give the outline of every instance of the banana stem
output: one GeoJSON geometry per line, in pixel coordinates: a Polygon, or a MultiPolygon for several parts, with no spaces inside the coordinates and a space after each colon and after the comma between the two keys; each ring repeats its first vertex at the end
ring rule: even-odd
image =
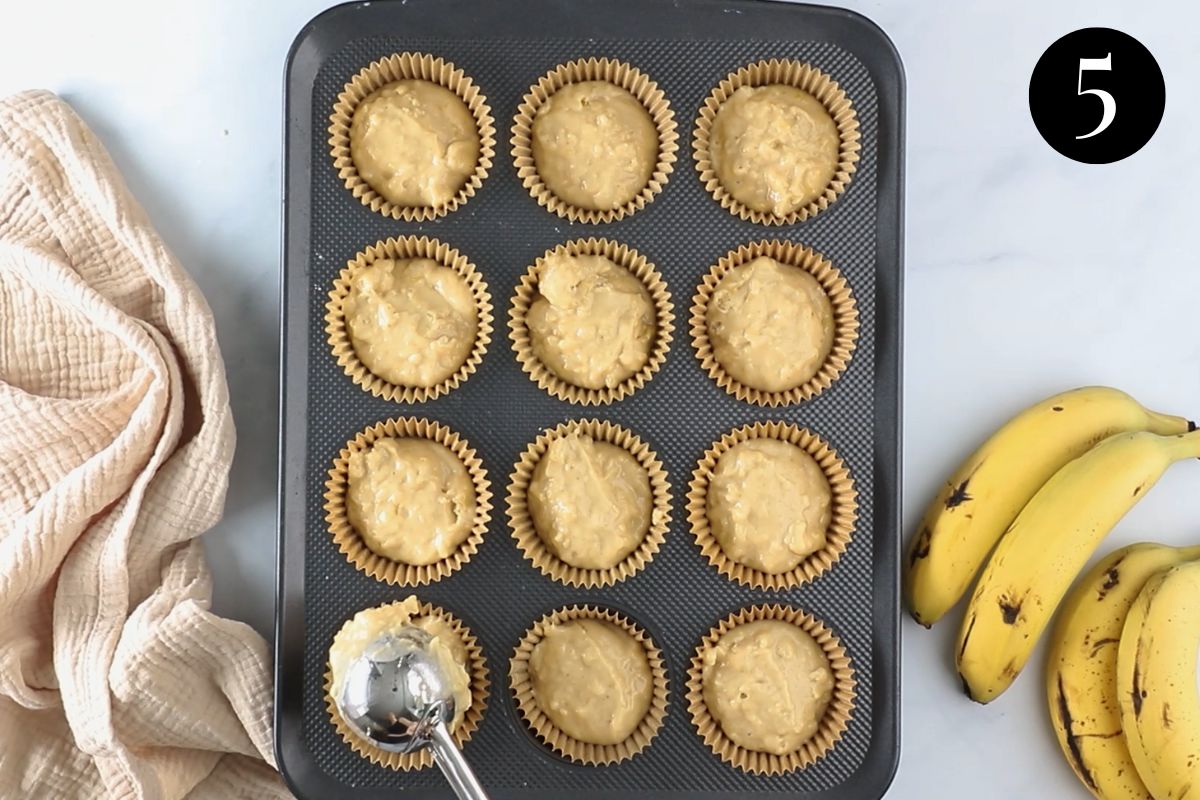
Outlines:
{"type": "Polygon", "coordinates": [[[1188,433],[1177,434],[1169,439],[1168,448],[1173,460],[1180,460],[1192,457],[1200,458],[1200,430],[1194,430],[1188,433]]]}
{"type": "Polygon", "coordinates": [[[1164,414],[1148,410],[1146,412],[1148,420],[1147,430],[1160,435],[1173,435],[1197,430],[1196,423],[1179,416],[1164,414]]]}

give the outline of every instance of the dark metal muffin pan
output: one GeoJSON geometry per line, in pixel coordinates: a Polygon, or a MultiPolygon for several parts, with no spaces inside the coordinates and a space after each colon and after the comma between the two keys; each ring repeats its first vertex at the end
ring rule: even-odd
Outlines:
{"type": "Polygon", "coordinates": [[[869,800],[885,793],[898,761],[900,398],[904,80],[900,61],[886,35],[863,17],[838,9],[747,0],[395,0],[341,5],[315,18],[298,36],[287,59],[286,77],[279,557],[276,643],[276,731],[279,766],[297,796],[313,800],[451,797],[436,768],[404,774],[376,766],[352,753],[327,719],[322,686],[328,647],[337,628],[356,611],[414,593],[457,614],[481,640],[494,684],[481,726],[464,751],[495,798],[804,798],[869,800]],[[772,602],[796,605],[829,624],[850,652],[858,678],[857,706],[845,737],[825,758],[807,769],[774,778],[746,774],[718,760],[694,731],[684,698],[686,669],[694,648],[711,625],[742,606],[772,602]],[[809,428],[828,440],[848,463],[859,492],[859,518],[853,540],[838,565],[811,584],[783,592],[754,591],[719,576],[694,545],[683,508],[691,471],[706,448],[730,428],[758,420],[785,420],[809,428]],[[456,575],[416,590],[389,586],[357,571],[334,547],[323,519],[323,480],[336,453],[357,431],[392,416],[424,416],[450,426],[475,447],[487,468],[498,502],[480,552],[456,575]],[[713,262],[742,243],[775,237],[804,243],[828,257],[852,285],[861,315],[860,341],[849,367],[830,389],[809,402],[777,409],[755,407],[725,394],[700,369],[686,325],[694,289],[713,262]],[[450,395],[424,404],[402,405],[375,398],[352,384],[330,353],[324,330],[324,303],[335,275],[358,251],[382,239],[408,234],[435,236],[464,252],[481,271],[493,296],[498,324],[481,369],[450,395]],[[481,85],[497,121],[497,159],[478,194],[450,216],[427,223],[399,223],[373,212],[351,196],[335,173],[327,144],[328,117],[341,86],[372,60],[407,49],[444,56],[481,85]],[[543,430],[565,420],[587,416],[620,422],[649,442],[666,465],[673,489],[673,521],[663,548],[641,574],[609,588],[576,590],[547,579],[522,558],[508,530],[503,499],[518,454],[543,430]],[[783,228],[746,223],[720,207],[699,182],[690,146],[695,115],[713,86],[741,65],[771,57],[806,60],[830,74],[844,87],[858,111],[863,147],[857,172],[842,198],[811,220],[783,228]],[[610,225],[571,224],[539,207],[517,180],[507,144],[512,115],[527,88],[558,63],[593,55],[628,60],[659,83],[676,111],[680,157],[663,191],[643,210],[610,225]],[[544,393],[520,370],[507,337],[506,310],[519,277],[539,255],[563,241],[590,236],[613,238],[640,250],[660,269],[672,293],[678,325],[663,370],[634,396],[607,407],[571,406],[544,393]],[[671,701],[663,731],[641,755],[613,767],[591,768],[560,760],[528,734],[508,690],[508,661],[524,629],[549,610],[576,603],[592,603],[621,610],[649,630],[668,661],[671,701]]]}

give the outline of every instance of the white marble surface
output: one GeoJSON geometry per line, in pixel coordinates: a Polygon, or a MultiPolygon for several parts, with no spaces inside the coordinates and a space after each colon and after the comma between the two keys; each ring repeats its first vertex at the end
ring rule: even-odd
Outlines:
{"type": "MultiPolygon", "coordinates": [[[[1069,385],[1093,382],[1118,384],[1161,409],[1200,416],[1200,259],[1196,258],[1196,164],[1200,162],[1200,106],[1190,100],[1200,58],[1194,35],[1200,13],[1193,5],[1155,0],[992,0],[971,3],[843,0],[877,21],[894,39],[906,63],[908,78],[907,283],[905,341],[905,515],[909,529],[937,482],[987,431],[1024,403],[1069,385]],[[1166,76],[1168,109],[1158,133],[1144,150],[1118,165],[1086,166],[1065,160],[1042,142],[1027,116],[1027,77],[1044,47],[1066,32],[1091,25],[1111,25],[1135,35],[1156,55],[1166,76]]],[[[0,20],[0,93],[41,86],[64,94],[102,137],[165,238],[203,288],[216,312],[240,435],[226,519],[206,538],[216,580],[216,607],[270,635],[273,604],[276,423],[276,333],[280,227],[281,72],[285,52],[299,27],[329,3],[320,0],[205,0],[201,2],[40,0],[6,5],[0,20]]],[[[1037,666],[991,708],[965,701],[951,672],[949,627],[928,633],[904,622],[903,759],[890,798],[996,800],[1085,797],[1059,755],[1046,719],[1037,666]]],[[[1148,537],[1176,543],[1200,539],[1200,462],[1180,465],[1121,525],[1112,544],[1148,537]]]]}

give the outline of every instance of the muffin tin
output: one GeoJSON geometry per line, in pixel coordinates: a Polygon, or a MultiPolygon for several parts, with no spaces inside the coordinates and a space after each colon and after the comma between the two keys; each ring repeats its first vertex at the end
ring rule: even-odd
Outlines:
{"type": "Polygon", "coordinates": [[[407,0],[343,4],[314,19],[299,35],[289,55],[286,74],[284,259],[282,283],[280,513],[276,656],[276,728],[278,765],[298,798],[452,797],[436,768],[398,773],[352,752],[329,719],[324,688],[328,647],[341,624],[359,610],[414,594],[460,618],[478,636],[493,683],[487,705],[465,753],[494,798],[749,798],[773,795],[859,800],[883,796],[898,761],[898,611],[900,322],[902,269],[903,73],[892,43],[865,18],[837,9],[747,0],[607,0],[601,4],[569,0],[407,0]],[[356,569],[334,542],[325,518],[325,480],[340,450],[362,430],[400,416],[439,422],[472,444],[487,471],[496,506],[521,455],[543,432],[569,420],[598,419],[621,425],[643,439],[663,462],[672,489],[671,522],[660,549],[641,571],[610,586],[571,586],[544,575],[521,555],[502,508],[496,508],[477,552],[455,573],[420,587],[397,587],[356,569]],[[722,576],[701,552],[687,522],[686,498],[693,471],[710,446],[737,427],[774,420],[809,429],[831,445],[847,466],[857,492],[857,521],[846,551],[823,575],[787,590],[761,590],[722,576]],[[715,624],[751,606],[778,604],[808,612],[836,634],[854,668],[854,707],[842,739],[817,762],[781,775],[757,775],[723,762],[705,743],[688,713],[688,669],[697,647],[715,624]],[[858,342],[845,370],[819,396],[777,408],[754,405],[725,392],[706,373],[685,329],[688,302],[713,265],[739,246],[775,239],[806,245],[830,260],[850,285],[859,314],[858,342]],[[856,171],[841,197],[812,218],[792,225],[760,225],[723,209],[700,181],[690,142],[699,108],[724,77],[749,64],[771,58],[803,60],[834,77],[855,105],[862,145],[856,171]],[[334,165],[328,141],[329,117],[345,84],[365,65],[403,51],[425,53],[450,61],[478,85],[496,121],[496,156],[479,189],[453,212],[434,220],[397,220],[372,210],[348,190],[334,165]],[[564,243],[595,236],[634,247],[658,268],[675,301],[676,329],[662,368],[635,393],[606,405],[574,405],[549,395],[521,369],[502,321],[523,274],[544,252],[564,243]],[[325,303],[339,273],[357,254],[390,237],[431,236],[460,251],[480,271],[491,293],[496,329],[476,371],[444,396],[410,404],[376,396],[355,384],[335,358],[325,330],[325,303]],[[657,83],[674,110],[680,135],[678,159],[663,188],[646,206],[612,223],[571,223],[539,205],[519,179],[508,139],[514,116],[530,86],[558,65],[593,56],[632,63],[657,83]],[[575,604],[611,609],[641,625],[663,652],[670,695],[662,728],[644,751],[621,763],[601,767],[571,763],[537,740],[520,715],[509,685],[509,661],[526,630],[544,615],[575,604]]]}

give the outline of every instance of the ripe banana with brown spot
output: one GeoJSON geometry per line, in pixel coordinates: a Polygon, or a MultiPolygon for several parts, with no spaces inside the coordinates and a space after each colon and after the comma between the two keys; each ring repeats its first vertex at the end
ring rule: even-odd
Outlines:
{"type": "Polygon", "coordinates": [[[1127,394],[1109,387],[1086,387],[1061,393],[1027,409],[1004,425],[957,469],[932,503],[911,543],[906,562],[905,587],[908,607],[916,621],[928,627],[935,623],[962,598],[997,541],[1038,489],[1063,466],[1113,434],[1143,430],[1168,435],[1195,429],[1186,419],[1148,411],[1127,394]]]}
{"type": "Polygon", "coordinates": [[[1147,582],[1127,615],[1118,650],[1117,681],[1122,721],[1132,760],[1155,800],[1176,800],[1200,797],[1200,695],[1197,691],[1197,653],[1200,646],[1200,562],[1190,562],[1160,573],[1147,582]]]}
{"type": "Polygon", "coordinates": [[[1150,800],[1151,793],[1138,774],[1124,734],[1117,684],[1118,647],[1128,613],[1147,581],[1156,574],[1184,562],[1200,559],[1200,547],[1180,548],[1150,543],[1139,543],[1117,549],[1101,560],[1077,583],[1061,607],[1047,658],[1046,687],[1051,723],[1067,762],[1088,790],[1099,800],[1150,800]]]}
{"type": "Polygon", "coordinates": [[[1039,490],[1011,524],[994,551],[974,591],[961,627],[956,656],[958,670],[969,697],[984,704],[1005,691],[1022,669],[1056,607],[1096,547],[1123,516],[1154,485],[1171,463],[1189,457],[1200,457],[1200,431],[1166,437],[1144,431],[1112,436],[1062,468],[1039,490]]]}

